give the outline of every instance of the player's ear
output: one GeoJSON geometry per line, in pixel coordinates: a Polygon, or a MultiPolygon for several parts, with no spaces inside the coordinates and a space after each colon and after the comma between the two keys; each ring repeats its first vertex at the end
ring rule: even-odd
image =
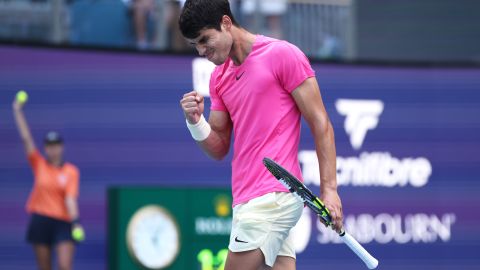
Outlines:
{"type": "Polygon", "coordinates": [[[222,18],[221,24],[221,28],[227,30],[225,31],[230,31],[233,24],[231,18],[229,16],[225,15],[222,18]]]}

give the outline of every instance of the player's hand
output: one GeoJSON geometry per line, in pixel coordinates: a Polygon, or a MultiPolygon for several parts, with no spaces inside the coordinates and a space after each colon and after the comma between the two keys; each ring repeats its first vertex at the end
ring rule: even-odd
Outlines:
{"type": "Polygon", "coordinates": [[[342,205],[341,200],[336,189],[324,189],[326,190],[322,190],[321,198],[320,198],[324,203],[328,210],[329,210],[332,217],[333,229],[339,233],[340,233],[343,227],[343,216],[342,205]]]}
{"type": "Polygon", "coordinates": [[[199,121],[202,114],[203,114],[204,108],[204,98],[202,95],[195,91],[191,91],[191,92],[185,94],[181,100],[180,105],[184,113],[187,120],[190,124],[195,124],[199,121]]]}
{"type": "Polygon", "coordinates": [[[85,232],[83,228],[79,223],[74,223],[72,227],[72,238],[77,242],[81,242],[85,240],[85,232]]]}

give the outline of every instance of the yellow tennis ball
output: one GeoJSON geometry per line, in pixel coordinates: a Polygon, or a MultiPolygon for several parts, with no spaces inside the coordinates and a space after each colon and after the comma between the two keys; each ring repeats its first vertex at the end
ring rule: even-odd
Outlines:
{"type": "Polygon", "coordinates": [[[83,229],[81,228],[76,228],[74,229],[73,229],[72,233],[72,237],[75,241],[80,242],[84,240],[85,238],[85,234],[83,229]]]}
{"type": "Polygon", "coordinates": [[[16,97],[17,102],[22,103],[22,104],[27,102],[28,98],[28,94],[23,90],[19,90],[21,91],[17,92],[16,97]]]}

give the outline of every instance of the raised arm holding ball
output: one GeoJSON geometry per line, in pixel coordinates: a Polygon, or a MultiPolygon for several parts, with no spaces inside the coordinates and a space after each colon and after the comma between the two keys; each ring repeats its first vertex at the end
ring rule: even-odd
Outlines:
{"type": "Polygon", "coordinates": [[[79,170],[72,164],[64,161],[63,157],[64,149],[63,139],[59,133],[52,131],[47,133],[44,139],[45,159],[37,149],[24,114],[23,109],[28,99],[26,91],[19,91],[12,105],[15,120],[19,134],[25,148],[27,158],[32,168],[34,176],[34,185],[25,209],[31,216],[26,238],[33,247],[36,256],[38,269],[52,269],[52,252],[57,251],[58,269],[66,270],[72,269],[75,246],[75,241],[84,241],[84,232],[79,220],[79,214],[77,201],[79,186],[79,170]]]}

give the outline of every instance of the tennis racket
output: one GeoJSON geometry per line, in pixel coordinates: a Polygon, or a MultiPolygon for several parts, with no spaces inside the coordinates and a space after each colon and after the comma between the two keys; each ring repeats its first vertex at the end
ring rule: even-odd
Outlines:
{"type": "MultiPolygon", "coordinates": [[[[268,158],[264,158],[263,162],[267,169],[293,194],[306,204],[312,211],[314,211],[327,227],[332,225],[332,218],[329,211],[321,200],[317,197],[301,182],[294,176],[274,161],[268,158]]],[[[338,234],[344,242],[366,265],[370,269],[375,269],[378,265],[378,260],[376,259],[367,251],[349,234],[343,230],[338,234]]]]}

